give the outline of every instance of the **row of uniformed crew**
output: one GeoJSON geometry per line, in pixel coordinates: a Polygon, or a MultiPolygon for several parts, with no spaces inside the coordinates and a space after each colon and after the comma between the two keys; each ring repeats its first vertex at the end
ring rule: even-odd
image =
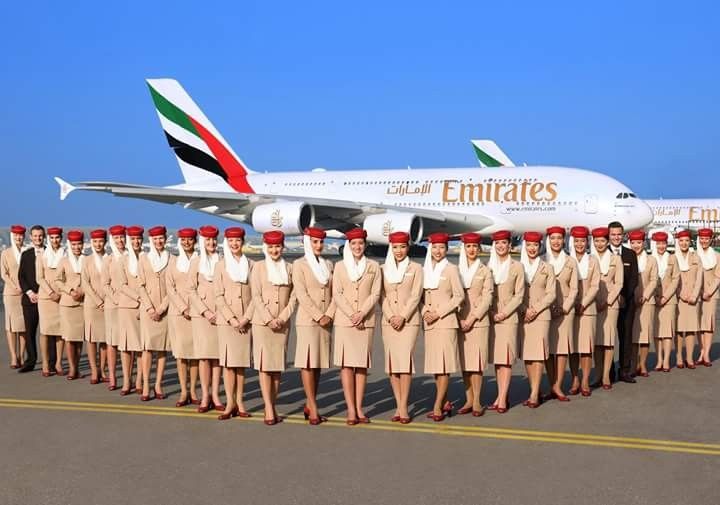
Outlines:
{"type": "MultiPolygon", "coordinates": [[[[414,363],[414,347],[422,323],[425,337],[424,372],[435,375],[437,394],[430,417],[439,422],[453,411],[446,395],[450,373],[463,372],[467,400],[459,412],[481,416],[480,391],[488,362],[495,364],[499,395],[489,409],[506,412],[512,365],[518,357],[526,362],[531,394],[525,404],[533,409],[541,403],[540,383],[544,361],[553,391],[546,396],[568,401],[561,386],[569,356],[572,379],[570,394],[591,395],[590,372],[595,354],[596,386],[611,389],[610,370],[616,338],[623,280],[622,260],[608,248],[609,229],[573,227],[571,254],[564,253],[565,229],[556,226],[547,230],[545,261],[540,258],[541,233],[525,233],[520,263],[510,257],[510,232],[495,232],[488,266],[479,261],[480,235],[464,233],[458,268],[446,260],[448,234],[432,233],[424,266],[408,261],[409,235],[393,232],[384,267],[364,256],[366,233],[361,229],[349,230],[343,259],[335,267],[321,256],[325,231],[310,227],[304,236],[305,256],[290,265],[282,257],[284,237],[279,231],[263,234],[265,262],[254,262],[242,255],[244,229],[226,229],[223,259],[217,255],[217,228],[200,227],[199,253],[195,251],[196,230],[179,230],[179,257],[167,254],[165,227],[150,228],[151,252],[142,253],[142,227],[110,227],[112,254],[105,255],[105,230],[92,231],[92,257],[82,257],[82,232],[68,232],[69,252],[62,254],[60,229],[48,229],[49,245],[38,258],[37,271],[42,335],[61,335],[66,344],[71,379],[78,378],[79,342],[87,341],[92,383],[108,380],[110,389],[116,389],[115,350],[122,352],[123,394],[130,394],[134,355],[143,352],[135,387],[149,401],[152,353],[158,353],[153,396],[161,399],[165,351],[172,350],[177,360],[182,395],[176,405],[199,404],[198,411],[222,410],[221,419],[248,415],[243,403],[244,369],[253,364],[259,373],[267,425],[278,422],[276,403],[281,373],[285,368],[289,322],[297,304],[295,364],[300,370],[306,397],[305,415],[313,425],[323,421],[315,402],[321,369],[330,367],[331,330],[334,326],[333,365],[340,367],[349,423],[369,422],[363,411],[363,397],[371,356],[376,304],[380,301],[385,361],[397,407],[393,421],[410,422],[407,406],[414,363]],[[226,406],[219,399],[220,368],[224,369],[226,406]],[[198,363],[202,392],[201,400],[194,397],[198,363]],[[108,378],[104,374],[105,348],[108,356],[108,378]],[[588,251],[591,233],[594,252],[588,251]]],[[[652,256],[644,252],[645,232],[628,234],[641,273],[634,293],[636,308],[632,328],[633,364],[640,375],[647,375],[646,362],[650,340],[655,339],[659,370],[668,371],[672,337],[677,334],[678,368],[693,367],[694,334],[701,333],[700,363],[708,366],[720,272],[710,230],[700,230],[697,252],[690,250],[689,232],[678,233],[678,253],[668,254],[666,233],[652,235],[652,256]]],[[[12,262],[21,246],[24,229],[13,227],[15,249],[2,253],[3,276],[6,280],[6,326],[9,332],[22,332],[13,303],[12,262]]],[[[54,374],[44,357],[43,376],[54,374]]]]}

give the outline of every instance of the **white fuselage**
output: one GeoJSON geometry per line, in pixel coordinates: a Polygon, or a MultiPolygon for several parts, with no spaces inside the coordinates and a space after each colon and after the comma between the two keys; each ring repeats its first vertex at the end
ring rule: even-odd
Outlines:
{"type": "Polygon", "coordinates": [[[650,228],[665,229],[673,231],[677,229],[695,229],[706,227],[716,229],[720,224],[720,199],[657,199],[659,200],[644,200],[652,208],[654,218],[650,228]]]}

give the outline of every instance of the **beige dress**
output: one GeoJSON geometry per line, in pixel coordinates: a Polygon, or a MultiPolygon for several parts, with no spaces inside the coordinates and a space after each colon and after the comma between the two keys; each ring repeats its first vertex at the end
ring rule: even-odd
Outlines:
{"type": "Polygon", "coordinates": [[[523,268],[521,263],[512,259],[507,259],[511,262],[507,279],[501,285],[496,283],[491,311],[491,316],[502,312],[507,316],[503,321],[493,322],[490,341],[490,353],[493,364],[511,366],[517,358],[518,334],[519,317],[518,312],[524,298],[525,284],[523,268]]]}
{"type": "Polygon", "coordinates": [[[334,328],[334,341],[333,362],[335,366],[348,367],[369,368],[371,364],[372,342],[376,321],[375,310],[379,300],[382,288],[382,280],[380,266],[376,261],[367,259],[365,271],[358,281],[352,282],[348,276],[344,262],[340,261],[336,264],[333,274],[333,299],[336,305],[336,314],[334,328]],[[350,316],[360,311],[363,315],[363,328],[353,327],[350,316]]]}
{"type": "Polygon", "coordinates": [[[677,323],[678,297],[677,296],[680,278],[679,266],[676,258],[674,254],[669,254],[667,268],[662,279],[659,280],[656,293],[656,309],[655,332],[657,338],[664,339],[673,339],[675,334],[677,323]],[[665,304],[660,304],[663,297],[667,300],[665,304]]]}
{"type": "Polygon", "coordinates": [[[489,312],[493,297],[494,286],[492,274],[488,267],[481,264],[473,277],[469,288],[464,288],[464,300],[459,312],[459,320],[462,321],[471,318],[475,320],[469,331],[458,330],[458,343],[462,372],[484,372],[487,367],[489,352],[490,322],[490,316],[489,312]]]}
{"type": "Polygon", "coordinates": [[[140,329],[140,306],[141,302],[139,272],[140,268],[138,264],[138,276],[133,276],[130,272],[128,266],[128,257],[124,256],[120,262],[118,271],[120,287],[116,294],[116,298],[118,307],[117,314],[117,339],[118,349],[122,351],[142,351],[142,341],[140,329]]]}
{"type": "MultiPolygon", "coordinates": [[[[608,271],[604,276],[600,271],[600,281],[599,290],[596,299],[596,305],[601,306],[606,305],[605,310],[598,310],[595,346],[614,347],[618,336],[617,329],[617,322],[619,314],[620,304],[620,295],[622,290],[624,279],[624,274],[622,260],[620,256],[614,254],[608,249],[605,254],[611,254],[611,259],[608,271]]],[[[598,258],[598,265],[600,261],[598,258]]]]}
{"type": "Polygon", "coordinates": [[[654,257],[648,255],[644,271],[638,273],[638,283],[635,290],[636,308],[634,317],[632,339],[633,344],[650,344],[655,335],[655,294],[657,290],[658,282],[658,269],[657,262],[654,257]],[[641,303],[637,303],[640,298],[647,301],[641,303]]]}
{"type": "Polygon", "coordinates": [[[216,296],[214,286],[214,275],[212,281],[208,280],[204,275],[199,272],[200,257],[196,257],[191,261],[188,276],[188,287],[191,310],[190,312],[192,325],[193,345],[196,359],[219,359],[219,349],[217,325],[210,323],[202,314],[208,310],[216,314],[216,296]]]}
{"type": "Polygon", "coordinates": [[[293,263],[293,285],[298,304],[298,308],[295,319],[296,339],[296,348],[294,362],[294,366],[298,368],[330,368],[331,329],[322,327],[317,323],[323,316],[327,316],[334,320],[336,308],[332,295],[332,283],[333,265],[329,260],[321,259],[327,264],[330,275],[328,282],[324,285],[319,282],[313,273],[306,258],[302,257],[293,263]]]}
{"type": "Polygon", "coordinates": [[[384,351],[385,373],[390,374],[406,374],[415,372],[414,357],[414,351],[421,324],[420,305],[423,289],[423,271],[421,266],[414,262],[410,261],[404,276],[400,283],[389,283],[383,275],[383,287],[381,295],[382,314],[381,329],[384,351]],[[404,318],[405,324],[399,331],[394,329],[390,324],[390,319],[396,316],[404,318]]]}
{"type": "MultiPolygon", "coordinates": [[[[177,269],[177,257],[172,256],[167,268],[166,279],[166,286],[169,300],[168,317],[168,326],[173,356],[177,359],[196,359],[193,339],[192,322],[183,316],[184,311],[190,312],[190,303],[189,272],[183,272],[177,269]]],[[[183,250],[179,254],[185,254],[183,250]]]]}
{"type": "Polygon", "coordinates": [[[573,352],[574,346],[574,333],[575,305],[579,291],[578,282],[578,269],[576,260],[568,254],[562,268],[556,276],[556,299],[552,309],[549,337],[549,354],[554,355],[567,355],[573,352]],[[554,310],[562,310],[563,314],[554,316],[554,310]]]}
{"type": "Polygon", "coordinates": [[[169,301],[166,278],[169,262],[164,268],[157,272],[154,271],[148,255],[142,254],[139,261],[139,291],[141,299],[140,315],[141,338],[143,350],[164,352],[171,350],[171,344],[168,326],[168,315],[169,301]],[[148,311],[153,309],[162,316],[160,321],[151,320],[148,311]]]}
{"type": "Polygon", "coordinates": [[[254,266],[251,278],[251,286],[253,301],[253,316],[252,321],[253,343],[253,363],[256,370],[266,372],[283,372],[286,367],[287,342],[289,333],[289,323],[297,302],[292,285],[292,265],[286,262],[289,283],[285,285],[273,285],[268,279],[265,261],[258,261],[254,266]],[[277,318],[284,323],[281,330],[272,330],[268,325],[270,321],[277,318]]]}
{"type": "Polygon", "coordinates": [[[710,300],[703,300],[701,306],[700,332],[714,332],[716,318],[718,299],[720,296],[720,291],[718,288],[720,285],[720,254],[716,252],[711,248],[711,250],[716,256],[716,266],[712,269],[704,270],[703,275],[703,287],[702,296],[711,295],[710,300]]]}
{"type": "Polygon", "coordinates": [[[51,295],[55,293],[55,287],[52,285],[57,274],[55,269],[48,267],[43,255],[38,255],[36,258],[36,279],[39,285],[38,296],[39,328],[40,333],[44,335],[61,336],[61,325],[59,303],[51,299],[51,295]]]}
{"type": "MultiPolygon", "coordinates": [[[[698,332],[700,329],[700,302],[703,285],[703,270],[698,255],[693,251],[688,251],[688,271],[680,271],[680,280],[678,290],[679,296],[678,305],[677,332],[698,332]],[[692,304],[682,300],[682,298],[688,298],[697,302],[692,304]]],[[[683,253],[679,250],[674,254],[678,255],[683,253]]]]}
{"type": "Polygon", "coordinates": [[[117,347],[119,343],[119,335],[120,337],[118,314],[118,305],[120,290],[124,278],[123,263],[125,257],[115,258],[111,253],[104,258],[103,265],[102,282],[104,287],[105,301],[104,311],[105,315],[106,343],[112,346],[117,347]]]}
{"type": "Polygon", "coordinates": [[[61,335],[63,340],[71,342],[82,342],[84,339],[84,319],[83,302],[74,300],[71,295],[71,290],[81,291],[81,273],[76,273],[72,268],[69,258],[63,257],[56,270],[56,276],[54,282],[54,288],[61,296],[59,303],[61,330],[61,335]]]}
{"type": "Polygon", "coordinates": [[[233,327],[230,322],[234,317],[239,321],[246,319],[250,323],[252,319],[254,306],[250,282],[255,262],[249,260],[248,277],[246,282],[233,281],[226,269],[225,259],[221,259],[215,269],[214,282],[216,297],[218,342],[220,366],[247,368],[251,366],[252,352],[252,331],[249,323],[242,331],[233,327]]]}
{"type": "Polygon", "coordinates": [[[551,315],[550,308],[555,302],[557,297],[556,286],[556,277],[552,267],[538,257],[540,263],[530,283],[526,283],[523,302],[520,311],[521,323],[520,328],[520,358],[525,361],[545,361],[549,356],[549,338],[551,315]],[[534,309],[538,314],[535,319],[530,322],[524,322],[524,315],[529,309],[534,309]]]}
{"type": "Polygon", "coordinates": [[[102,272],[105,259],[105,255],[101,259],[101,264],[99,269],[95,262],[95,257],[92,253],[83,260],[82,276],[82,288],[85,295],[83,304],[84,312],[84,340],[88,342],[103,343],[106,341],[106,326],[104,306],[105,302],[104,292],[104,288],[102,280],[102,272]]]}
{"type": "Polygon", "coordinates": [[[596,345],[604,345],[598,343],[598,321],[597,298],[600,289],[601,275],[599,261],[593,256],[588,256],[589,264],[587,277],[584,279],[579,279],[578,292],[574,322],[572,345],[571,346],[571,353],[588,354],[592,354],[596,345]],[[578,312],[577,305],[581,305],[583,308],[582,315],[578,312]]]}
{"type": "Polygon", "coordinates": [[[0,274],[4,284],[3,289],[3,305],[5,320],[5,330],[12,332],[25,332],[25,326],[21,302],[22,294],[18,277],[19,265],[12,250],[13,245],[0,253],[0,274]]]}
{"type": "Polygon", "coordinates": [[[437,289],[424,289],[422,315],[431,311],[435,312],[441,317],[432,324],[423,321],[425,344],[424,374],[450,374],[461,370],[458,342],[458,311],[464,300],[464,291],[457,266],[452,264],[448,263],[442,271],[437,289]]]}

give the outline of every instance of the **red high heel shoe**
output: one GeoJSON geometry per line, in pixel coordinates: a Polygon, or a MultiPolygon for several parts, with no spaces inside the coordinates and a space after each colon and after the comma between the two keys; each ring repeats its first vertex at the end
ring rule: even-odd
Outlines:
{"type": "Polygon", "coordinates": [[[481,409],[477,411],[475,410],[472,411],[472,416],[475,417],[480,417],[484,415],[486,409],[485,408],[481,408],[481,409]]]}
{"type": "Polygon", "coordinates": [[[582,389],[581,387],[581,395],[584,397],[590,397],[592,393],[591,390],[592,389],[582,389]]]}
{"type": "Polygon", "coordinates": [[[100,381],[103,383],[109,383],[110,381],[111,380],[107,377],[102,377],[100,381]]]}
{"type": "Polygon", "coordinates": [[[442,408],[442,412],[448,417],[452,417],[453,413],[453,406],[451,402],[447,401],[446,401],[442,408]]]}
{"type": "Polygon", "coordinates": [[[211,402],[209,402],[207,406],[203,406],[201,405],[197,408],[197,412],[203,414],[201,413],[206,413],[213,409],[214,409],[214,404],[211,402]]]}
{"type": "Polygon", "coordinates": [[[309,408],[305,405],[304,407],[303,405],[303,411],[304,419],[307,420],[310,418],[310,412],[309,408]]]}
{"type": "Polygon", "coordinates": [[[107,386],[107,390],[110,391],[115,391],[117,388],[117,384],[114,382],[109,382],[111,383],[107,386]]]}
{"type": "Polygon", "coordinates": [[[580,390],[580,388],[571,388],[568,393],[569,396],[575,396],[579,394],[580,390]]]}
{"type": "Polygon", "coordinates": [[[554,399],[556,399],[561,402],[569,402],[570,400],[567,396],[563,395],[559,395],[553,392],[552,394],[551,392],[551,397],[554,399]]]}
{"type": "Polygon", "coordinates": [[[497,407],[496,412],[499,414],[503,414],[507,412],[508,411],[508,407],[497,407]]]}
{"type": "Polygon", "coordinates": [[[685,367],[685,366],[684,362],[680,362],[676,364],[676,367],[679,369],[684,369],[685,367]]]}
{"type": "Polygon", "coordinates": [[[473,408],[471,407],[461,407],[457,412],[458,415],[465,415],[470,413],[473,412],[473,408]]]}
{"type": "Polygon", "coordinates": [[[275,418],[269,419],[264,419],[264,424],[268,426],[272,426],[277,424],[277,418],[273,417],[275,418]]]}
{"type": "Polygon", "coordinates": [[[687,366],[687,368],[692,370],[696,369],[696,367],[695,363],[689,363],[685,366],[687,366]]]}
{"type": "Polygon", "coordinates": [[[347,419],[345,423],[349,426],[354,426],[360,423],[358,419],[347,419]]]}
{"type": "Polygon", "coordinates": [[[401,417],[399,422],[403,425],[410,424],[412,421],[413,420],[409,417],[401,417]]]}
{"type": "Polygon", "coordinates": [[[193,405],[199,405],[201,404],[201,400],[197,399],[190,399],[190,403],[193,405]]]}
{"type": "Polygon", "coordinates": [[[175,403],[175,407],[180,408],[186,406],[190,404],[190,402],[187,398],[183,400],[179,400],[175,403]]]}
{"type": "Polygon", "coordinates": [[[214,409],[217,411],[224,411],[225,409],[225,405],[221,403],[217,403],[219,404],[215,404],[214,409]]]}
{"type": "Polygon", "coordinates": [[[367,416],[361,416],[363,417],[358,417],[358,421],[363,424],[369,424],[371,421],[369,417],[367,416]]]}
{"type": "Polygon", "coordinates": [[[608,391],[612,389],[612,384],[602,384],[602,389],[608,391]]]}
{"type": "Polygon", "coordinates": [[[154,398],[157,400],[163,400],[167,397],[166,396],[165,394],[161,392],[159,393],[156,391],[154,391],[154,398]]]}
{"type": "Polygon", "coordinates": [[[446,417],[445,413],[443,412],[439,415],[432,413],[431,418],[434,422],[442,422],[446,417]]]}
{"type": "Polygon", "coordinates": [[[402,420],[401,416],[397,415],[395,415],[391,417],[391,422],[400,422],[401,418],[402,420]]]}
{"type": "Polygon", "coordinates": [[[100,383],[100,380],[98,379],[91,378],[89,382],[90,382],[91,385],[96,385],[100,383]]]}
{"type": "Polygon", "coordinates": [[[150,395],[141,395],[140,398],[141,401],[146,402],[151,400],[152,399],[150,395]]]}

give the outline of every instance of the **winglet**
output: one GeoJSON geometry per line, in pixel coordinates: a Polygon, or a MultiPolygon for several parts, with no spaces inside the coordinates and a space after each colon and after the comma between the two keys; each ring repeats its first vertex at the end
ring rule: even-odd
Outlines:
{"type": "Polygon", "coordinates": [[[77,188],[71,184],[59,177],[53,177],[60,187],[60,197],[61,201],[66,199],[69,194],[77,188]]]}
{"type": "Polygon", "coordinates": [[[499,147],[493,140],[471,140],[476,155],[480,164],[485,167],[492,167],[515,166],[513,162],[509,158],[499,147]]]}

